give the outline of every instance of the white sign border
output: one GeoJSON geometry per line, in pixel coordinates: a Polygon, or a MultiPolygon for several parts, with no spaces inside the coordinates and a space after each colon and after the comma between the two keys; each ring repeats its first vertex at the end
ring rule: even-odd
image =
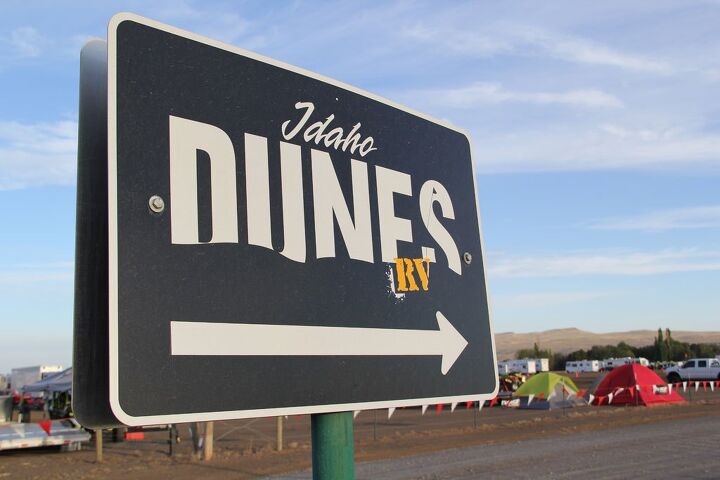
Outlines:
{"type": "Polygon", "coordinates": [[[495,397],[499,389],[494,331],[487,279],[485,275],[486,296],[488,301],[489,325],[492,343],[495,387],[491,393],[456,396],[339,404],[245,410],[205,412],[143,416],[131,416],[121,408],[119,397],[118,353],[118,241],[117,210],[117,127],[116,118],[117,28],[123,21],[131,21],[243,56],[288,70],[341,88],[385,104],[463,134],[470,145],[474,187],[483,265],[485,266],[485,249],[477,195],[477,183],[472,143],[467,132],[452,125],[411,109],[379,96],[321,75],[215,40],[124,11],[113,16],[108,24],[108,237],[109,259],[109,345],[110,405],[115,416],[123,423],[129,426],[138,426],[152,424],[178,423],[320,413],[402,407],[469,401],[484,401],[495,397]]]}

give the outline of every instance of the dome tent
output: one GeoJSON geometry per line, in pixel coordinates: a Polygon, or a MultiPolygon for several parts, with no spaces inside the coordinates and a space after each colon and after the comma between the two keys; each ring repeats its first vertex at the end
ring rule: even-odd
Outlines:
{"type": "Polygon", "coordinates": [[[575,384],[570,378],[551,372],[543,372],[533,376],[512,395],[520,399],[519,408],[540,409],[548,409],[572,407],[586,405],[586,403],[579,394],[579,390],[575,384]]]}
{"type": "Polygon", "coordinates": [[[686,401],[676,392],[672,390],[656,373],[648,368],[638,364],[628,364],[614,369],[607,374],[594,393],[594,405],[641,405],[646,406],[669,403],[682,402],[686,401]]]}

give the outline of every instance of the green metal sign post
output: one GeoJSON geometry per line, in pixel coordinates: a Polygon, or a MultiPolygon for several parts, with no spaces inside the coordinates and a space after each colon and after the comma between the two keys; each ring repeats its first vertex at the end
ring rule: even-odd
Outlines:
{"type": "Polygon", "coordinates": [[[354,453],[353,420],[352,412],[340,412],[338,413],[314,414],[311,417],[312,457],[313,480],[354,480],[354,453]]]}

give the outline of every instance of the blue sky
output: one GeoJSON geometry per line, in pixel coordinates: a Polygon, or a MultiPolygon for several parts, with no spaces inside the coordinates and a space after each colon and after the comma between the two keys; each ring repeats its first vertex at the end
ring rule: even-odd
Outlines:
{"type": "Polygon", "coordinates": [[[69,2],[5,0],[0,17],[0,317],[3,345],[0,351],[0,372],[27,364],[71,362],[75,179],[79,48],[90,37],[106,38],[106,23],[116,11],[130,11],[218,39],[329,76],[446,120],[469,131],[473,140],[496,331],[531,331],[572,326],[597,332],[665,327],[692,330],[717,330],[720,325],[720,111],[720,1],[560,2],[365,2],[69,2]]]}

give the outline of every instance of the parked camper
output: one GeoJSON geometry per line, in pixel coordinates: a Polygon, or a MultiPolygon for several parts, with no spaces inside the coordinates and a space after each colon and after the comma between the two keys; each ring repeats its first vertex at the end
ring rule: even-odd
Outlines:
{"type": "Polygon", "coordinates": [[[516,373],[533,374],[537,372],[536,365],[534,359],[521,359],[517,360],[505,360],[498,363],[498,370],[503,372],[506,368],[507,373],[516,373]]]}
{"type": "Polygon", "coordinates": [[[647,367],[649,367],[650,363],[649,360],[643,357],[637,357],[631,359],[632,363],[640,364],[641,365],[647,367]]]}
{"type": "Polygon", "coordinates": [[[601,369],[601,362],[597,360],[580,360],[578,361],[570,361],[566,362],[565,370],[568,373],[597,372],[601,369]]]}
{"type": "Polygon", "coordinates": [[[499,375],[507,375],[511,373],[510,370],[509,365],[505,362],[507,361],[500,361],[502,362],[498,362],[497,366],[499,375]]]}
{"type": "Polygon", "coordinates": [[[535,361],[529,360],[517,360],[515,371],[518,373],[533,374],[537,372],[536,365],[535,361]]]}
{"type": "Polygon", "coordinates": [[[648,367],[650,363],[646,358],[642,357],[632,358],[634,357],[625,357],[621,358],[611,358],[603,360],[604,367],[607,371],[617,367],[628,364],[639,364],[643,366],[648,367]]]}
{"type": "Polygon", "coordinates": [[[532,359],[526,359],[535,363],[535,366],[536,372],[547,372],[550,370],[549,367],[549,359],[547,358],[536,358],[532,359]]]}
{"type": "Polygon", "coordinates": [[[59,365],[41,365],[39,366],[35,366],[19,368],[13,368],[11,372],[10,381],[10,388],[18,392],[20,392],[25,385],[29,385],[44,379],[51,374],[57,373],[62,371],[63,367],[59,365]]]}
{"type": "Polygon", "coordinates": [[[620,366],[633,363],[631,357],[624,357],[622,358],[610,358],[603,360],[603,365],[604,369],[609,371],[620,366]]]}

